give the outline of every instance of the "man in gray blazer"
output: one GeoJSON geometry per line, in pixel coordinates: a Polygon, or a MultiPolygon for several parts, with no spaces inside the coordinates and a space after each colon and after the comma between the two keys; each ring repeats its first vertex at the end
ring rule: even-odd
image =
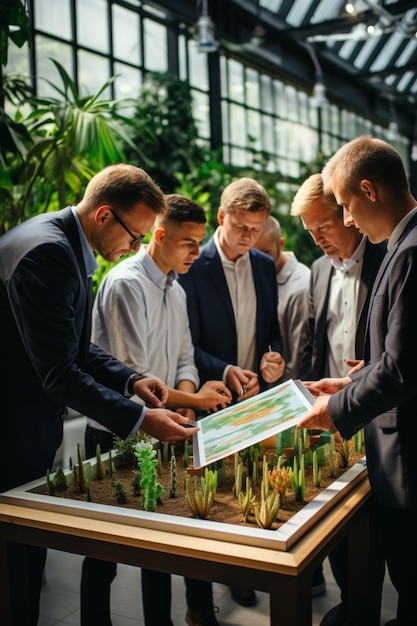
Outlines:
{"type": "MultiPolygon", "coordinates": [[[[352,225],[346,227],[343,220],[343,213],[333,194],[324,194],[322,177],[319,173],[312,175],[302,184],[294,198],[290,214],[300,216],[302,224],[325,254],[312,264],[309,290],[308,339],[305,344],[301,367],[301,379],[306,380],[316,380],[325,376],[344,376],[349,372],[354,361],[364,359],[364,335],[371,287],[377,271],[386,251],[386,243],[373,244],[352,225]]],[[[347,618],[348,593],[347,574],[347,541],[343,541],[329,556],[334,576],[341,590],[341,603],[329,611],[321,622],[321,626],[345,626],[347,618]]],[[[378,585],[372,610],[369,602],[369,626],[374,623],[379,625],[380,597],[378,585]]],[[[321,566],[313,575],[313,593],[324,579],[321,566]]]]}
{"type": "MultiPolygon", "coordinates": [[[[156,215],[166,211],[164,194],[143,170],[129,165],[113,165],[99,172],[88,184],[83,198],[77,206],[36,216],[14,228],[0,238],[0,326],[2,330],[2,357],[0,361],[0,389],[3,448],[0,458],[0,492],[46,475],[52,465],[63,434],[62,416],[67,405],[96,420],[123,439],[141,428],[155,437],[176,443],[197,429],[183,429],[180,424],[188,420],[178,414],[162,408],[167,396],[166,386],[158,379],[144,377],[90,343],[91,315],[91,276],[97,266],[93,250],[111,262],[139,248],[141,240],[153,225],[156,215]],[[146,408],[128,399],[135,393],[152,408],[146,408]]],[[[11,570],[13,623],[36,624],[38,619],[40,588],[47,550],[27,546],[30,607],[21,606],[18,592],[23,573],[11,570]]],[[[13,567],[14,559],[10,551],[9,566],[13,567]]]]}
{"type": "Polygon", "coordinates": [[[339,205],[343,208],[345,224],[355,226],[375,244],[388,238],[387,251],[375,278],[370,298],[367,326],[365,334],[364,368],[343,378],[326,378],[311,385],[320,392],[311,411],[298,423],[299,428],[339,431],[347,439],[361,428],[365,428],[368,474],[378,513],[374,520],[375,532],[381,532],[383,549],[391,580],[398,593],[397,618],[392,623],[400,626],[416,624],[415,581],[410,572],[414,571],[417,558],[417,473],[415,463],[415,444],[417,432],[416,405],[417,300],[415,294],[417,279],[417,202],[410,192],[405,171],[399,154],[386,142],[369,136],[362,136],[344,145],[329,161],[322,172],[325,188],[332,190],[339,205]]]}

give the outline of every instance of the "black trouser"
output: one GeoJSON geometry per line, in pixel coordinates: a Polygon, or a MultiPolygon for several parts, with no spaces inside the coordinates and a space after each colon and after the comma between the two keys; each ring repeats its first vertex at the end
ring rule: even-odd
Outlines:
{"type": "Polygon", "coordinates": [[[417,560],[417,539],[416,535],[417,523],[417,510],[392,509],[380,505],[378,519],[382,529],[383,547],[389,574],[392,582],[398,594],[397,621],[397,626],[412,626],[416,624],[416,587],[414,575],[409,573],[415,571],[417,560]]]}
{"type": "MultiPolygon", "coordinates": [[[[83,560],[81,583],[81,626],[111,626],[110,599],[111,584],[117,573],[117,564],[87,557],[83,560]]],[[[173,626],[170,616],[171,608],[171,575],[151,570],[142,569],[142,596],[145,626],[173,626]]],[[[212,606],[212,583],[185,578],[187,604],[190,609],[198,610],[212,606]]],[[[85,436],[85,445],[86,459],[96,456],[96,447],[99,443],[102,453],[106,452],[111,448],[113,441],[113,436],[108,432],[95,429],[87,426],[85,436]]]]}
{"type": "Polygon", "coordinates": [[[39,606],[42,582],[47,553],[46,548],[42,548],[19,544],[15,544],[9,543],[7,549],[7,555],[10,578],[9,577],[12,621],[13,626],[37,626],[39,615],[39,606]],[[27,604],[22,602],[22,597],[20,591],[22,584],[27,584],[29,596],[27,604]],[[22,571],[21,567],[22,563],[27,565],[25,571],[22,571]]]}

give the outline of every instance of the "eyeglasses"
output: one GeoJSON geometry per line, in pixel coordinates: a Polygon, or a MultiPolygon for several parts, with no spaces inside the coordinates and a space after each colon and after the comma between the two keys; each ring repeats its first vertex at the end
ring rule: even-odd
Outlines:
{"type": "Polygon", "coordinates": [[[145,236],[146,235],[143,235],[135,236],[114,211],[110,208],[109,209],[115,219],[122,227],[132,238],[132,240],[130,243],[130,247],[132,247],[136,245],[142,241],[145,236]]]}

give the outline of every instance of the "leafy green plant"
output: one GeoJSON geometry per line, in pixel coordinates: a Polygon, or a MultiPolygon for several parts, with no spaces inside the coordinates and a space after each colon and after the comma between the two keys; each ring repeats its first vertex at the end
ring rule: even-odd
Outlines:
{"type": "MultiPolygon", "coordinates": [[[[203,150],[199,140],[197,126],[193,116],[192,98],[189,84],[173,74],[168,73],[148,72],[145,77],[138,100],[138,109],[148,122],[148,128],[152,134],[153,140],[147,143],[146,150],[148,172],[166,193],[174,192],[178,184],[177,172],[188,173],[196,166],[203,164],[203,150]]],[[[127,156],[130,162],[134,163],[139,156],[127,147],[127,156]]],[[[141,141],[141,137],[133,134],[133,141],[141,141]]]]}
{"type": "Polygon", "coordinates": [[[96,479],[100,480],[104,479],[106,474],[104,465],[102,460],[101,453],[101,449],[100,444],[97,444],[96,449],[96,479]]]}
{"type": "Polygon", "coordinates": [[[277,465],[272,468],[269,472],[268,477],[269,484],[276,493],[280,494],[282,500],[284,497],[288,488],[291,484],[291,478],[289,473],[286,468],[281,466],[281,461],[279,458],[277,465]]]}
{"type": "Polygon", "coordinates": [[[217,485],[217,470],[212,471],[205,467],[204,475],[200,477],[199,485],[196,476],[191,477],[187,472],[185,479],[186,498],[189,506],[193,514],[197,517],[203,519],[207,516],[215,501],[217,485]]]}
{"type": "Polygon", "coordinates": [[[298,457],[294,456],[294,461],[292,470],[290,474],[292,487],[294,491],[295,498],[297,502],[303,502],[305,493],[305,476],[304,459],[304,455],[302,455],[300,467],[298,470],[298,463],[297,458],[298,457]]]}
{"type": "Polygon", "coordinates": [[[242,511],[244,518],[245,524],[248,517],[256,501],[256,497],[253,492],[250,479],[247,475],[246,480],[246,492],[244,493],[240,491],[238,494],[238,501],[242,511]]]}
{"type": "Polygon", "coordinates": [[[261,502],[260,507],[256,500],[253,504],[253,508],[256,521],[259,527],[264,528],[271,528],[271,527],[277,516],[281,503],[281,495],[274,491],[269,491],[269,473],[268,464],[264,456],[263,463],[263,476],[261,486],[261,502]]]}
{"type": "Polygon", "coordinates": [[[82,449],[80,444],[78,442],[77,446],[78,468],[78,481],[80,493],[86,493],[86,483],[85,470],[84,466],[82,449]]]}
{"type": "Polygon", "coordinates": [[[171,480],[170,497],[173,498],[176,496],[177,478],[176,465],[176,461],[175,454],[171,456],[170,466],[171,480]]]}
{"type": "Polygon", "coordinates": [[[124,439],[122,439],[115,435],[113,442],[113,447],[117,454],[121,455],[124,459],[127,464],[135,464],[136,460],[135,447],[138,442],[135,436],[129,436],[124,439]]]}
{"type": "Polygon", "coordinates": [[[15,138],[19,130],[19,141],[8,142],[1,153],[0,200],[0,233],[35,214],[77,203],[81,197],[85,185],[92,176],[106,165],[126,160],[125,149],[127,145],[146,164],[146,155],[142,148],[143,142],[151,139],[151,132],[147,127],[147,121],[138,110],[134,119],[122,113],[126,108],[130,112],[133,104],[132,100],[112,100],[101,97],[115,79],[111,78],[94,95],[80,96],[75,85],[63,67],[57,62],[52,60],[62,83],[59,87],[55,82],[44,79],[53,91],[54,97],[36,97],[23,90],[14,91],[18,101],[13,118],[7,118],[3,115],[2,124],[8,129],[8,136],[15,138]],[[142,141],[132,141],[133,133],[142,141]]]}
{"type": "Polygon", "coordinates": [[[131,485],[132,485],[133,494],[136,496],[139,496],[141,492],[140,482],[141,478],[141,472],[137,470],[134,474],[131,485]]]}
{"type": "Polygon", "coordinates": [[[134,452],[137,459],[139,469],[141,473],[141,478],[140,485],[143,490],[142,503],[146,511],[154,511],[159,497],[164,493],[164,489],[157,479],[156,464],[157,466],[156,452],[151,443],[143,441],[135,444],[134,452]]]}
{"type": "Polygon", "coordinates": [[[313,455],[313,482],[314,486],[318,488],[320,487],[321,479],[321,470],[319,467],[318,461],[317,450],[314,450],[313,455]]]}
{"type": "Polygon", "coordinates": [[[122,486],[120,482],[116,482],[115,486],[116,494],[116,499],[119,505],[120,504],[126,504],[128,501],[126,493],[122,486]]]}
{"type": "Polygon", "coordinates": [[[258,475],[258,467],[259,455],[262,450],[262,444],[263,443],[259,442],[255,444],[244,449],[239,452],[240,456],[243,462],[246,466],[249,474],[252,478],[252,484],[255,485],[257,481],[258,475]]]}

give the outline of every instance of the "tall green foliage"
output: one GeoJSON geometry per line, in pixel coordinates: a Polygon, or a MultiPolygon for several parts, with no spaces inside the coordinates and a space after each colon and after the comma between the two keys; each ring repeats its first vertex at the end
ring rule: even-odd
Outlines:
{"type": "Polygon", "coordinates": [[[146,124],[139,111],[134,119],[123,115],[123,107],[132,107],[132,100],[120,101],[102,98],[102,94],[114,79],[107,81],[96,94],[81,98],[74,83],[60,64],[53,61],[61,80],[60,87],[46,80],[55,93],[53,97],[30,97],[21,99],[11,124],[18,124],[25,131],[19,144],[5,149],[2,155],[0,186],[0,233],[31,216],[49,210],[54,210],[78,201],[88,180],[107,164],[126,161],[125,147],[129,146],[145,161],[145,156],[141,149],[141,142],[134,143],[130,136],[134,133],[149,136],[146,124]],[[27,114],[22,113],[29,106],[31,111],[27,114]]]}
{"type": "MultiPolygon", "coordinates": [[[[169,73],[150,73],[146,75],[138,101],[140,111],[146,118],[154,137],[154,142],[146,144],[147,171],[161,187],[165,193],[172,193],[178,185],[179,174],[186,174],[204,162],[203,149],[199,143],[198,130],[193,116],[191,92],[188,83],[169,73]]],[[[128,151],[128,157],[134,161],[137,156],[128,151]]]]}

